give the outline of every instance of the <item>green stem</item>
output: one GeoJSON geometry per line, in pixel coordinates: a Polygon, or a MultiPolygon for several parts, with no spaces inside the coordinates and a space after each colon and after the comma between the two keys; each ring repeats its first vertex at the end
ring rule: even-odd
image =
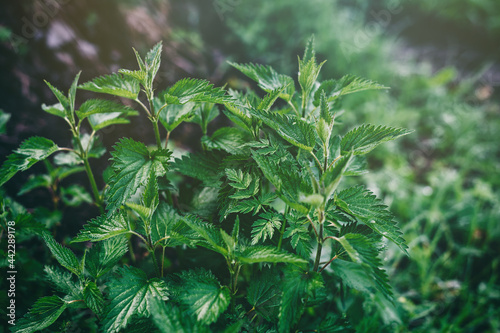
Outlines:
{"type": "Polygon", "coordinates": [[[162,249],[162,255],[161,270],[161,276],[163,279],[164,273],[164,263],[165,253],[166,247],[162,247],[163,251],[162,249]]]}
{"type": "Polygon", "coordinates": [[[93,194],[96,201],[96,205],[97,205],[102,215],[104,212],[102,199],[99,193],[95,179],[86,155],[83,158],[85,169],[90,182],[93,194]]]}
{"type": "Polygon", "coordinates": [[[154,130],[155,134],[156,142],[158,149],[161,149],[161,141],[159,131],[158,123],[158,119],[152,119],[153,127],[154,125],[154,130]]]}

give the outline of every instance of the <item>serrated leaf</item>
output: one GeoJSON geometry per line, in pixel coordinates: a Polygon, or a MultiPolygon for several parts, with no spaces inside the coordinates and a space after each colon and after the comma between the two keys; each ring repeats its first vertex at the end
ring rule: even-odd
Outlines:
{"type": "Polygon", "coordinates": [[[285,231],[282,238],[286,239],[290,238],[290,243],[300,256],[308,260],[311,256],[312,250],[312,244],[311,237],[310,233],[308,229],[309,224],[308,221],[304,220],[303,221],[292,215],[288,217],[288,222],[289,226],[285,231]]]}
{"type": "Polygon", "coordinates": [[[70,295],[80,292],[81,288],[74,280],[73,282],[73,277],[71,273],[58,268],[58,267],[49,266],[45,266],[44,271],[46,275],[47,280],[50,282],[52,287],[56,290],[66,294],[70,295]]]}
{"type": "Polygon", "coordinates": [[[245,173],[241,170],[229,169],[225,169],[226,177],[227,175],[228,181],[229,180],[233,182],[228,184],[234,188],[243,190],[247,189],[250,185],[252,181],[252,177],[249,173],[245,173]]]}
{"type": "Polygon", "coordinates": [[[254,245],[260,241],[265,242],[267,238],[272,239],[275,229],[279,229],[281,227],[283,215],[270,212],[266,212],[259,215],[260,219],[256,220],[252,225],[252,240],[251,244],[254,245]]]}
{"type": "Polygon", "coordinates": [[[114,237],[95,243],[87,254],[85,264],[85,268],[90,275],[95,279],[102,277],[114,267],[128,250],[127,239],[123,236],[119,237],[114,237]]]}
{"type": "Polygon", "coordinates": [[[268,246],[251,246],[236,254],[237,260],[243,264],[266,263],[284,263],[303,264],[308,262],[300,257],[293,254],[278,250],[277,248],[268,246]]]}
{"type": "Polygon", "coordinates": [[[103,215],[89,221],[72,241],[73,242],[77,242],[92,241],[94,242],[103,240],[125,234],[129,233],[132,229],[128,222],[122,214],[118,213],[111,216],[103,215]]]}
{"type": "Polygon", "coordinates": [[[59,117],[64,118],[66,117],[66,112],[62,104],[60,103],[58,103],[53,105],[47,106],[46,104],[42,104],[41,106],[42,110],[48,113],[59,117]]]}
{"type": "Polygon", "coordinates": [[[79,78],[81,74],[81,70],[76,76],[74,80],[73,81],[68,93],[68,97],[70,109],[70,118],[72,121],[73,123],[74,117],[75,106],[76,92],[79,78]]]}
{"type": "Polygon", "coordinates": [[[83,293],[84,302],[95,314],[100,315],[104,308],[104,298],[101,292],[98,288],[95,282],[87,282],[84,288],[83,293]]]}
{"type": "Polygon", "coordinates": [[[231,294],[229,290],[226,286],[221,286],[216,277],[209,271],[200,269],[193,270],[179,274],[181,281],[181,289],[179,295],[181,303],[188,307],[189,311],[195,315],[198,321],[204,324],[210,324],[216,321],[219,317],[228,307],[231,300],[231,294]]]}
{"type": "Polygon", "coordinates": [[[392,213],[389,211],[387,206],[370,191],[361,186],[351,187],[340,192],[335,199],[341,210],[358,218],[374,231],[384,237],[388,238],[393,242],[407,255],[407,246],[405,241],[402,237],[402,233],[396,222],[392,213]]]}
{"type": "Polygon", "coordinates": [[[286,75],[278,74],[272,67],[263,65],[249,63],[247,64],[239,64],[228,62],[228,63],[240,71],[248,77],[258,83],[259,87],[268,93],[281,88],[286,87],[287,88],[279,92],[279,97],[286,101],[290,101],[295,91],[294,83],[292,78],[286,75]]]}
{"type": "Polygon", "coordinates": [[[184,222],[182,218],[175,210],[175,209],[164,202],[160,202],[160,203],[153,216],[151,222],[151,239],[154,246],[159,245],[166,247],[172,247],[184,244],[190,244],[192,235],[189,233],[190,229],[184,222]]]}
{"type": "Polygon", "coordinates": [[[148,75],[145,71],[141,70],[135,70],[119,69],[118,72],[123,75],[134,79],[138,81],[144,85],[146,84],[147,75],[148,75]]]}
{"type": "Polygon", "coordinates": [[[348,167],[352,159],[353,153],[348,151],[347,155],[343,156],[332,166],[326,170],[321,179],[325,187],[325,194],[327,202],[332,195],[336,189],[341,179],[348,167]]]}
{"type": "Polygon", "coordinates": [[[305,302],[308,297],[313,298],[324,287],[322,276],[315,272],[304,272],[294,269],[290,269],[285,272],[285,277],[281,284],[283,293],[280,309],[278,327],[280,333],[284,333],[291,332],[294,327],[299,321],[305,308],[305,302]]]}
{"type": "Polygon", "coordinates": [[[380,144],[411,133],[412,131],[406,129],[383,126],[377,126],[369,124],[365,124],[350,131],[341,139],[341,153],[343,154],[352,150],[355,156],[368,153],[380,144]]]}
{"type": "Polygon", "coordinates": [[[377,248],[370,239],[363,235],[348,233],[341,237],[335,237],[335,240],[340,243],[352,261],[356,263],[361,264],[367,275],[371,277],[375,282],[375,285],[378,291],[380,291],[382,295],[388,299],[392,299],[392,290],[388,283],[388,278],[378,254],[377,248]]]}
{"type": "Polygon", "coordinates": [[[294,116],[286,115],[281,115],[277,113],[267,112],[259,112],[256,110],[252,110],[252,114],[274,130],[284,139],[290,143],[298,147],[307,151],[312,151],[316,143],[315,129],[313,125],[305,121],[294,116]]]}
{"type": "Polygon", "coordinates": [[[103,321],[103,331],[110,333],[117,333],[126,327],[132,316],[147,317],[150,315],[150,308],[149,299],[156,298],[163,300],[167,300],[169,295],[168,289],[164,281],[157,278],[148,280],[145,273],[137,268],[129,267],[122,267],[119,272],[121,277],[111,280],[109,284],[109,298],[111,301],[106,310],[106,315],[103,321]]]}
{"type": "Polygon", "coordinates": [[[122,76],[121,74],[113,73],[113,74],[101,76],[93,80],[80,85],[78,88],[85,90],[113,95],[116,96],[123,97],[135,100],[138,96],[140,89],[139,81],[131,77],[127,76],[122,76]]]}
{"type": "Polygon", "coordinates": [[[152,315],[152,318],[158,329],[163,333],[170,333],[174,332],[179,333],[207,333],[211,331],[207,327],[202,325],[201,323],[194,320],[190,316],[186,316],[184,312],[178,307],[171,304],[173,303],[166,303],[162,300],[158,298],[150,298],[147,303],[150,304],[150,311],[152,315]]]}
{"type": "Polygon", "coordinates": [[[70,115],[71,111],[70,102],[68,98],[58,89],[48,82],[48,81],[44,80],[44,81],[50,89],[57,99],[61,105],[64,112],[64,116],[62,117],[66,117],[71,120],[70,115]]]}
{"type": "Polygon", "coordinates": [[[250,304],[255,310],[258,313],[266,320],[272,322],[276,322],[279,311],[281,295],[279,276],[279,273],[267,270],[266,271],[251,279],[247,292],[247,299],[250,304]]]}
{"type": "Polygon", "coordinates": [[[246,200],[238,200],[227,212],[227,214],[240,212],[245,214],[252,212],[253,216],[260,212],[263,208],[263,207],[271,204],[271,202],[275,200],[277,196],[273,193],[266,193],[257,197],[246,200]]]}
{"type": "MultiPolygon", "coordinates": [[[[193,116],[193,110],[196,104],[197,103],[192,102],[188,102],[179,106],[174,104],[165,106],[159,113],[159,118],[161,123],[165,128],[169,132],[171,132],[184,121],[189,121],[193,116]]],[[[157,109],[161,108],[160,102],[156,101],[156,105],[157,109]]]]}
{"type": "Polygon", "coordinates": [[[206,136],[202,137],[202,141],[208,149],[214,149],[223,150],[231,154],[235,155],[239,154],[243,154],[249,150],[244,146],[248,141],[247,138],[241,130],[233,127],[222,127],[215,131],[210,137],[206,136]]]}
{"type": "Polygon", "coordinates": [[[203,181],[205,186],[214,187],[220,186],[220,180],[221,174],[219,171],[219,162],[222,158],[221,154],[213,152],[208,153],[201,153],[186,155],[181,158],[174,161],[172,165],[172,169],[179,172],[184,175],[203,181]]]}
{"type": "Polygon", "coordinates": [[[83,268],[75,255],[70,249],[63,246],[56,242],[54,238],[48,232],[42,233],[42,237],[49,248],[51,252],[58,262],[64,267],[79,277],[83,272],[83,268]]]}
{"type": "Polygon", "coordinates": [[[31,137],[22,143],[18,149],[8,156],[6,161],[5,161],[0,169],[0,186],[7,182],[10,179],[18,172],[27,170],[36,163],[45,159],[58,150],[60,148],[51,140],[40,137],[31,137]]]}
{"type": "Polygon", "coordinates": [[[322,67],[325,62],[319,63],[318,65],[314,56],[307,60],[304,59],[300,60],[299,58],[299,69],[298,80],[302,90],[303,96],[308,96],[311,92],[316,81],[320,71],[322,67]]]}
{"type": "Polygon", "coordinates": [[[226,248],[219,229],[213,225],[209,223],[205,222],[198,218],[192,215],[189,215],[184,217],[183,221],[199,235],[200,241],[198,241],[198,244],[221,254],[224,256],[227,256],[228,252],[226,248]]]}
{"type": "Polygon", "coordinates": [[[67,307],[67,303],[57,296],[51,296],[38,299],[31,309],[24,317],[17,321],[15,326],[12,327],[12,332],[21,333],[30,333],[41,330],[49,326],[57,320],[57,319],[67,307]]]}
{"type": "Polygon", "coordinates": [[[314,105],[317,106],[320,104],[320,97],[323,92],[327,98],[327,102],[331,102],[343,95],[357,92],[367,90],[371,90],[390,89],[373,81],[365,79],[352,75],[344,75],[341,79],[337,80],[327,80],[322,82],[316,91],[314,97],[314,105]]]}
{"type": "Polygon", "coordinates": [[[121,105],[112,101],[107,100],[91,99],[84,102],[76,113],[79,119],[82,120],[88,117],[89,118],[89,122],[94,130],[98,130],[113,124],[123,123],[127,123],[130,121],[125,117],[136,115],[138,115],[138,112],[129,107],[121,105]]]}
{"type": "Polygon", "coordinates": [[[198,79],[186,78],[177,82],[170,88],[164,92],[164,99],[167,104],[184,104],[188,102],[202,102],[223,104],[227,102],[231,102],[232,100],[226,93],[224,89],[218,87],[214,87],[209,81],[198,79]]]}
{"type": "Polygon", "coordinates": [[[171,152],[165,149],[155,150],[150,152],[144,144],[124,137],[114,148],[116,149],[111,153],[112,157],[114,174],[110,180],[109,188],[106,192],[108,215],[110,215],[130,198],[141,186],[145,186],[149,178],[153,175],[160,177],[165,175],[167,170],[168,162],[171,152]]]}

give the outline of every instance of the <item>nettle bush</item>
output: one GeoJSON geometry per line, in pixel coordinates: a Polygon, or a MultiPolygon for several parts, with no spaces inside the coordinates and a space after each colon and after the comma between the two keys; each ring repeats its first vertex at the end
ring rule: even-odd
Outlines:
{"type": "Polygon", "coordinates": [[[12,330],[16,332],[31,332],[49,327],[65,312],[78,328],[83,317],[104,332],[144,330],[167,332],[251,332],[338,331],[377,327],[395,318],[391,289],[380,256],[388,239],[406,252],[407,247],[393,216],[381,200],[363,186],[338,189],[342,177],[365,174],[364,155],[380,144],[409,133],[404,129],[365,124],[339,135],[341,129],[334,126],[341,114],[340,101],[344,95],[370,89],[386,89],[379,84],[348,75],[338,80],[317,81],[323,63],[317,63],[311,38],[299,62],[298,87],[290,76],[279,74],[271,67],[252,64],[230,64],[258,84],[265,94],[262,98],[254,92],[218,89],[205,80],[183,79],[161,93],[155,93],[153,84],[160,65],[162,43],[157,44],[143,59],[136,52],[139,70],[125,70],[78,85],[78,74],[67,95],[47,83],[60,103],[52,106],[42,106],[43,110],[67,121],[73,138],[73,148],[62,148],[47,138],[31,137],[3,163],[0,176],[2,185],[15,174],[56,153],[55,161],[63,171],[86,171],[93,193],[93,201],[103,214],[88,222],[71,242],[79,255],[56,241],[50,231],[32,222],[18,223],[41,236],[61,267],[45,266],[45,279],[54,286],[54,295],[40,298],[12,330]],[[99,191],[88,158],[102,156],[104,149],[97,146],[97,133],[107,126],[128,122],[138,111],[111,100],[90,99],[76,107],[76,93],[79,89],[116,96],[134,101],[151,121],[156,139],[153,148],[131,138],[123,138],[112,148],[110,166],[103,176],[107,186],[99,191]],[[200,152],[186,153],[175,160],[167,146],[170,135],[184,121],[200,125],[203,134],[200,152]],[[209,135],[208,125],[219,113],[218,105],[222,105],[224,114],[234,123],[234,127],[222,127],[209,135]],[[166,140],[162,142],[160,124],[166,131],[166,140]],[[133,262],[125,253],[132,253],[133,262]]]}

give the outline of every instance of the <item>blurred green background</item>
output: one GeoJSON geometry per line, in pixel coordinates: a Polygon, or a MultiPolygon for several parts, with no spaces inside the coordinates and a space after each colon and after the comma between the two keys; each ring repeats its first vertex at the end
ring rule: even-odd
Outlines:
{"type": "MultiPolygon", "coordinates": [[[[402,1],[334,0],[184,0],[112,1],[30,0],[0,4],[0,127],[0,162],[26,138],[33,135],[47,136],[64,146],[68,139],[64,124],[42,112],[39,105],[55,102],[43,79],[66,91],[77,71],[83,70],[81,81],[122,68],[134,68],[133,46],[143,53],[159,40],[164,40],[164,56],[157,88],[162,89],[185,76],[207,78],[217,85],[246,88],[249,82],[229,67],[226,61],[263,63],[271,65],[281,73],[297,75],[297,58],[309,37],[314,33],[318,60],[326,60],[320,79],[338,78],[347,73],[358,75],[392,88],[386,92],[367,92],[351,96],[344,101],[345,114],[338,129],[343,134],[355,125],[365,122],[415,129],[412,135],[378,148],[368,158],[370,173],[354,181],[364,183],[385,200],[397,217],[409,245],[410,259],[390,245],[384,261],[394,288],[397,313],[388,316],[384,330],[391,332],[500,332],[500,2],[491,0],[402,1]]],[[[36,215],[46,216],[50,203],[43,189],[19,195],[20,186],[28,179],[29,173],[17,176],[5,186],[5,194],[20,202],[36,215]]],[[[67,207],[53,218],[59,237],[72,237],[87,219],[98,214],[93,208],[84,205],[77,208],[67,207]]],[[[137,118],[132,124],[108,130],[102,142],[108,149],[122,135],[153,142],[155,136],[145,129],[145,120],[137,118]]],[[[188,149],[198,149],[188,145],[201,135],[188,124],[173,133],[173,139],[188,149]]],[[[17,260],[31,269],[24,281],[31,281],[42,271],[41,264],[28,252],[17,260]]],[[[19,291],[25,293],[19,309],[20,313],[44,292],[45,285],[34,291],[24,284],[19,291]]],[[[98,171],[105,168],[106,158],[95,164],[98,171]]],[[[44,251],[36,241],[32,251],[44,251]]],[[[214,126],[228,121],[220,116],[214,126]]],[[[71,179],[86,186],[85,179],[71,179]]],[[[42,164],[33,173],[45,171],[42,164]]]]}

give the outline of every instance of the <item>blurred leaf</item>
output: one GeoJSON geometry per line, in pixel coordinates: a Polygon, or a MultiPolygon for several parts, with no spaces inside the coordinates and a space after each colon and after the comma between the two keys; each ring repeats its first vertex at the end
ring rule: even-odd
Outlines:
{"type": "Polygon", "coordinates": [[[12,331],[18,333],[29,333],[41,330],[49,326],[57,320],[57,319],[67,307],[67,303],[57,296],[51,296],[38,299],[28,313],[22,318],[17,321],[15,326],[12,326],[12,331]]]}
{"type": "Polygon", "coordinates": [[[7,182],[10,179],[18,172],[27,170],[36,163],[45,159],[58,150],[59,148],[54,142],[48,139],[40,137],[31,137],[22,143],[18,149],[8,156],[6,161],[5,161],[0,169],[0,186],[7,182]]]}

